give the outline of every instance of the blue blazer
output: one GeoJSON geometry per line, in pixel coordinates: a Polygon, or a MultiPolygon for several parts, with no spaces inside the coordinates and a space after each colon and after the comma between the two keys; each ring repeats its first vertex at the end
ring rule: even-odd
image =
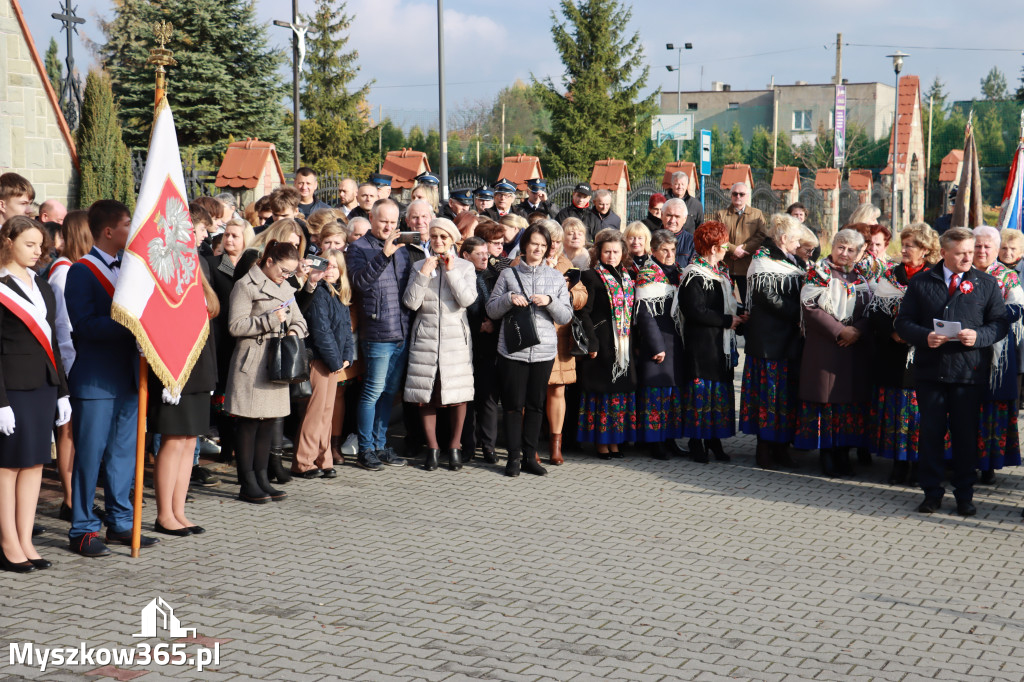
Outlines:
{"type": "MultiPolygon", "coordinates": [[[[71,397],[79,399],[111,399],[138,393],[139,357],[134,336],[128,329],[113,320],[110,315],[112,298],[90,269],[82,263],[76,263],[69,267],[65,289],[65,298],[72,329],[72,338],[77,356],[68,379],[71,397]]],[[[102,258],[95,246],[90,253],[102,258]]]]}

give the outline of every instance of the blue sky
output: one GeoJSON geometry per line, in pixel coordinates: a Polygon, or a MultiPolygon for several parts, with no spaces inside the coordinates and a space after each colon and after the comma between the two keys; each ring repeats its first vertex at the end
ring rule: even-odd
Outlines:
{"type": "MultiPolygon", "coordinates": [[[[844,76],[853,82],[894,80],[888,55],[898,47],[910,54],[903,73],[918,74],[925,87],[938,74],[955,100],[979,97],[979,80],[995,65],[1005,73],[1012,91],[1017,88],[1024,59],[1024,14],[1010,9],[1007,0],[974,0],[969,3],[935,0],[836,2],[832,0],[786,0],[782,3],[745,0],[723,3],[654,0],[634,1],[630,31],[639,31],[651,70],[650,89],[676,90],[677,75],[664,67],[677,64],[677,53],[666,50],[666,43],[692,42],[693,49],[683,53],[682,90],[696,90],[712,81],[722,81],[737,89],[763,89],[774,75],[777,83],[828,82],[835,70],[835,33],[844,33],[844,76]],[[1012,51],[923,49],[936,47],[981,48],[1017,48],[1012,51]]],[[[519,0],[512,2],[449,0],[445,3],[448,111],[479,100],[490,100],[498,90],[517,79],[528,80],[530,75],[559,77],[563,69],[550,37],[550,13],[558,4],[552,0],[519,0]]],[[[369,103],[401,123],[428,125],[437,118],[436,2],[425,0],[348,0],[348,12],[354,16],[350,45],[360,51],[361,79],[376,79],[369,103]]],[[[60,0],[20,0],[41,54],[53,35],[64,54],[60,25],[49,14],[59,10],[60,0]]],[[[80,30],[93,40],[103,40],[95,18],[111,15],[111,0],[77,0],[78,13],[89,22],[80,30]]],[[[257,0],[258,16],[265,21],[290,18],[290,3],[283,0],[257,0]]],[[[270,27],[270,39],[284,48],[290,34],[283,28],[270,27]]],[[[80,42],[75,50],[78,66],[95,62],[80,42]]],[[[314,0],[299,0],[300,12],[312,12],[314,0]]]]}

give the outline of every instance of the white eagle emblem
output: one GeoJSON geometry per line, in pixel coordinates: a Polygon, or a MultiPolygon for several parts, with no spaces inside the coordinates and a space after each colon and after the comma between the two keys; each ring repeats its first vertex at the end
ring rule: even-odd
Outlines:
{"type": "Polygon", "coordinates": [[[181,200],[175,197],[168,197],[163,214],[158,213],[156,219],[157,227],[163,234],[163,238],[155,238],[150,241],[148,249],[149,264],[154,273],[165,283],[170,284],[176,279],[175,292],[180,296],[186,286],[194,280],[197,263],[195,252],[190,243],[193,232],[193,227],[181,200]]]}

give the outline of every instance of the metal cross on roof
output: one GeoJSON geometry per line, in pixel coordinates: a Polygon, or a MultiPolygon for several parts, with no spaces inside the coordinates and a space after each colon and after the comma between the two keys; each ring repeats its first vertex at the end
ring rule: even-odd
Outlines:
{"type": "Polygon", "coordinates": [[[67,54],[65,62],[66,66],[66,72],[61,86],[60,99],[63,112],[69,127],[73,130],[77,128],[82,104],[82,95],[73,57],[73,34],[77,34],[77,24],[84,24],[85,20],[76,15],[77,7],[71,6],[71,0],[61,0],[61,13],[53,13],[51,17],[63,23],[62,29],[66,32],[66,44],[67,54]]]}

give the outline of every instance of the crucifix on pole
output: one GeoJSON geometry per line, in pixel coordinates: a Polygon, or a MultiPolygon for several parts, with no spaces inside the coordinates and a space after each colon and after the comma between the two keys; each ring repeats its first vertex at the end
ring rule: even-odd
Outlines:
{"type": "Polygon", "coordinates": [[[274,25],[290,29],[293,33],[292,38],[293,93],[293,133],[294,155],[294,170],[297,171],[301,167],[300,154],[300,100],[299,96],[300,82],[300,77],[303,65],[305,53],[305,40],[308,26],[298,24],[298,0],[292,0],[292,18],[291,22],[275,20],[274,25]]]}
{"type": "Polygon", "coordinates": [[[85,20],[76,15],[76,7],[71,5],[71,0],[62,0],[61,12],[51,14],[52,18],[59,20],[63,25],[62,30],[66,32],[66,46],[67,54],[65,62],[67,71],[61,86],[60,99],[64,115],[69,127],[73,130],[77,128],[79,115],[82,105],[82,96],[78,79],[75,70],[75,65],[73,57],[73,34],[77,34],[77,24],[84,24],[85,20]]]}

